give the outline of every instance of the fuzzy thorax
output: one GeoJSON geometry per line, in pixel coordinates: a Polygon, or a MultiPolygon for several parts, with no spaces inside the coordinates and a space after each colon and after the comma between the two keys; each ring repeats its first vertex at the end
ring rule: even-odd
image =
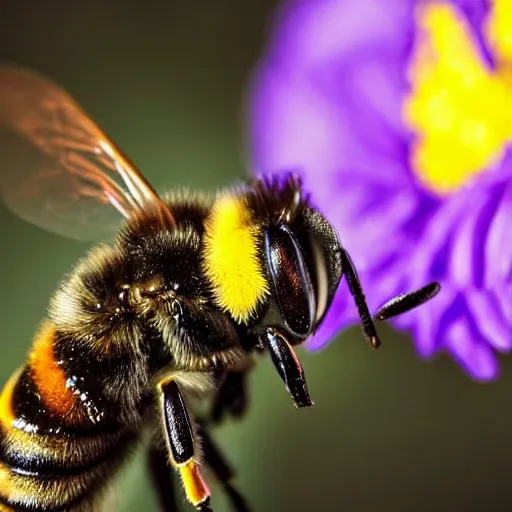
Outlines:
{"type": "Polygon", "coordinates": [[[205,246],[205,271],[213,286],[213,291],[217,304],[232,315],[235,320],[241,323],[246,323],[256,311],[257,307],[269,293],[268,285],[259,256],[262,243],[260,230],[243,198],[235,195],[223,195],[218,198],[206,223],[205,246]]]}

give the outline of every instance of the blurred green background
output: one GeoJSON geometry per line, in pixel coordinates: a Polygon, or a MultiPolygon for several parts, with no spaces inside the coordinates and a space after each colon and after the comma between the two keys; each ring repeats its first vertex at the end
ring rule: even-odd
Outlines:
{"type": "MultiPolygon", "coordinates": [[[[237,482],[257,511],[454,511],[510,511],[510,454],[512,360],[503,360],[503,375],[499,383],[482,386],[471,382],[444,356],[429,365],[416,359],[409,339],[384,328],[382,349],[372,354],[356,328],[339,336],[326,351],[314,354],[299,351],[316,407],[305,411],[296,411],[267,359],[252,374],[252,408],[244,422],[227,424],[214,433],[239,471],[237,482]]],[[[244,122],[241,109],[247,76],[261,51],[274,2],[223,0],[212,2],[45,1],[3,0],[0,4],[0,58],[34,67],[66,87],[132,158],[159,189],[182,185],[214,190],[245,174],[249,157],[244,151],[244,122]]],[[[0,204],[1,264],[0,381],[4,381],[22,360],[56,284],[88,247],[53,236],[16,219],[0,204]]],[[[140,457],[119,478],[118,511],[157,510],[140,457]]],[[[229,511],[220,490],[213,484],[215,512],[229,511]]]]}

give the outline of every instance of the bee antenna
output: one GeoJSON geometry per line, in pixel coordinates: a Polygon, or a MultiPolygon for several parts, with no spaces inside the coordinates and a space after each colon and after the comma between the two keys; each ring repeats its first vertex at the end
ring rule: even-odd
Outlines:
{"type": "Polygon", "coordinates": [[[352,295],[360,317],[361,323],[361,329],[366,340],[372,349],[377,349],[381,343],[379,338],[371,315],[367,303],[355,266],[349,254],[344,248],[340,248],[339,252],[341,259],[341,265],[348,284],[349,290],[352,295]]]}
{"type": "Polygon", "coordinates": [[[375,320],[383,321],[400,315],[413,309],[427,302],[436,296],[439,292],[441,288],[440,284],[434,281],[412,292],[401,294],[389,300],[380,307],[374,316],[375,320]]]}

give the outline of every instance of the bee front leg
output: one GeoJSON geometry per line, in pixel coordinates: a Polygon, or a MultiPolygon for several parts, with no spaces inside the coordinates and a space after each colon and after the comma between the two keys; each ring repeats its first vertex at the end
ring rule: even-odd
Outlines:
{"type": "Polygon", "coordinates": [[[297,408],[311,407],[313,403],[310,397],[304,372],[302,366],[293,349],[282,333],[280,333],[276,328],[268,327],[262,339],[263,344],[269,351],[271,355],[272,361],[279,375],[285,384],[287,390],[294,402],[297,408]]]}
{"type": "Polygon", "coordinates": [[[177,382],[172,379],[159,383],[158,387],[161,392],[161,402],[165,437],[171,461],[180,474],[187,500],[200,512],[212,512],[210,505],[210,492],[202,476],[199,464],[195,459],[196,455],[194,434],[183,395],[177,382]]]}

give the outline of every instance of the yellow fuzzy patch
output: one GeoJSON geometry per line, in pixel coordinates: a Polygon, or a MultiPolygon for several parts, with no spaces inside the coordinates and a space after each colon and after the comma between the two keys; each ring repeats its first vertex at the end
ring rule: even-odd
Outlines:
{"type": "Polygon", "coordinates": [[[254,222],[242,198],[235,195],[225,195],[218,199],[206,224],[205,251],[205,270],[212,284],[217,303],[226,310],[239,322],[247,322],[255,311],[258,304],[268,293],[268,285],[258,256],[260,251],[259,228],[254,222]]]}
{"type": "MultiPolygon", "coordinates": [[[[455,7],[449,3],[431,2],[421,6],[417,19],[422,35],[416,46],[411,67],[411,92],[405,104],[405,117],[418,136],[412,155],[412,165],[420,180],[437,193],[446,194],[456,190],[467,182],[470,178],[501,158],[508,143],[512,138],[512,95],[508,73],[498,66],[498,70],[491,70],[482,59],[476,42],[467,24],[455,7]]],[[[487,34],[492,40],[495,49],[500,49],[502,57],[510,56],[512,51],[512,36],[510,6],[509,2],[496,0],[487,34]]]]}

